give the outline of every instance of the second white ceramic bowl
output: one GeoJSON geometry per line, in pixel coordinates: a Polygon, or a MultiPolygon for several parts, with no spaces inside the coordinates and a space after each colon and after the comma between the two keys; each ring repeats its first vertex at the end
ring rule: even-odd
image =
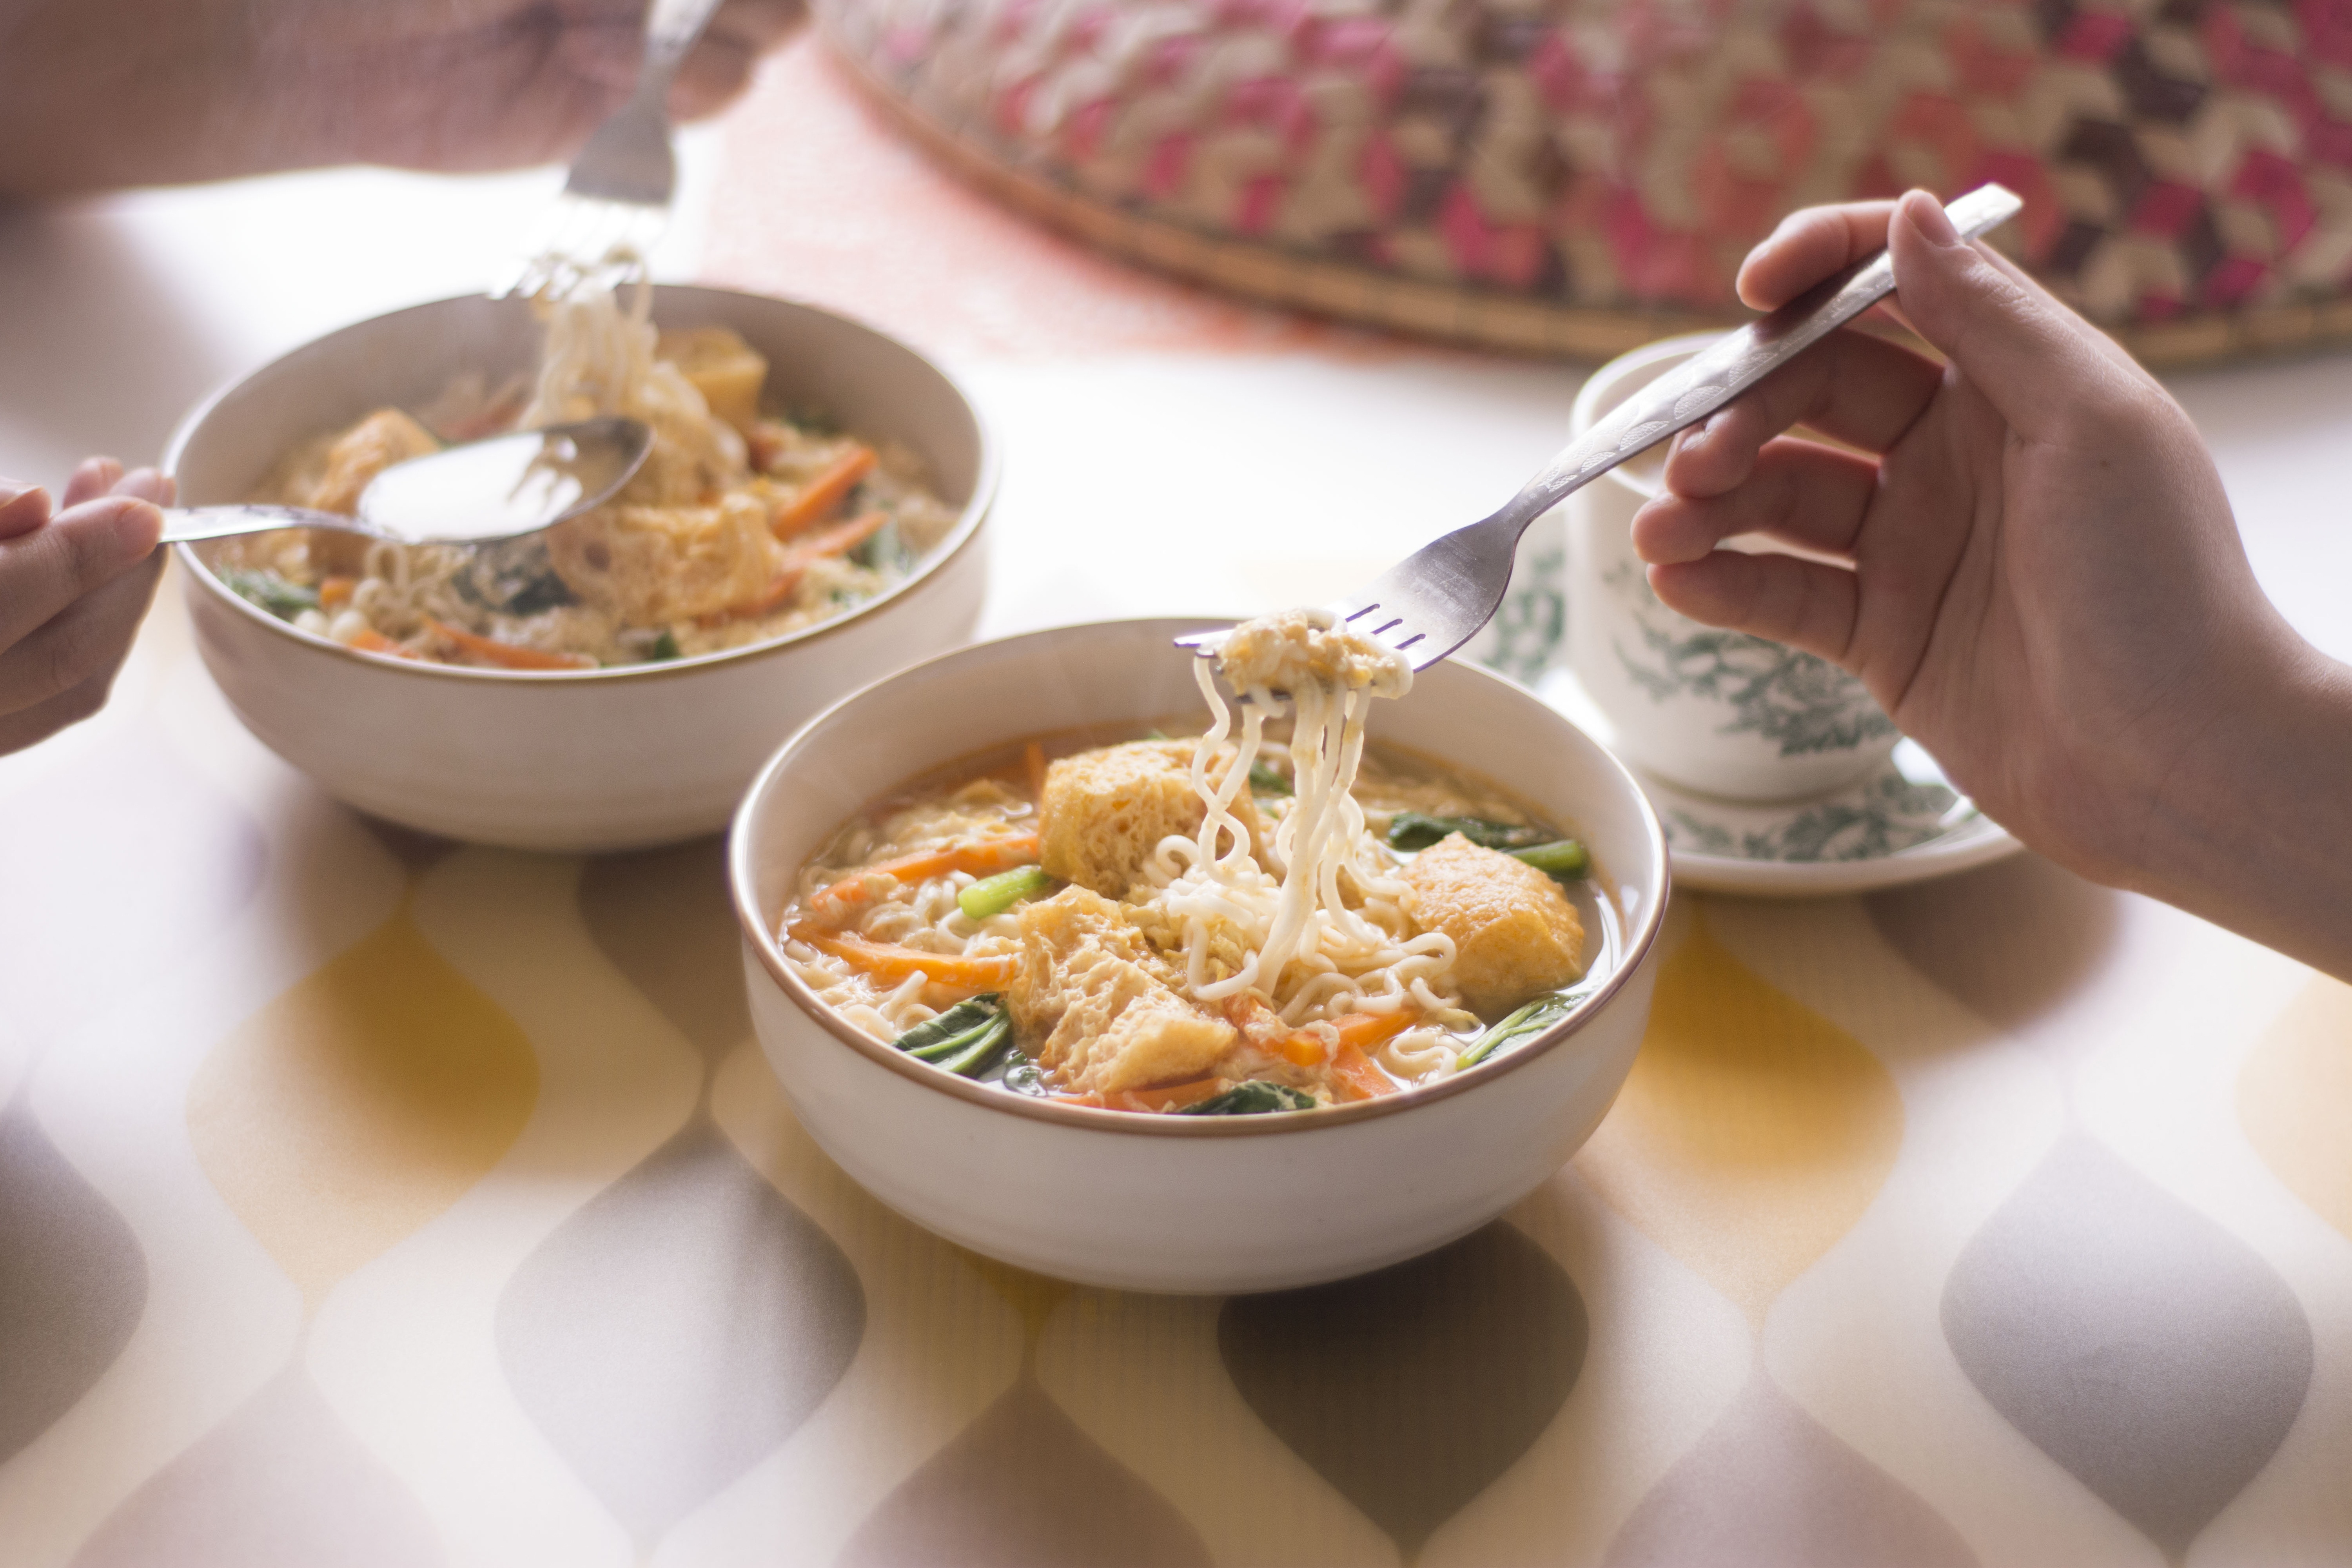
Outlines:
{"type": "MultiPolygon", "coordinates": [[[[901,441],[925,459],[937,490],[961,511],[955,527],[905,584],[844,616],[764,644],[667,663],[585,672],[515,672],[381,659],[299,630],[229,592],[200,563],[203,547],[180,546],[198,648],[241,721],[264,742],[350,805],[396,823],[445,837],[530,849],[593,852],[669,842],[721,828],[777,737],[875,676],[968,640],[985,591],[986,554],[979,537],[996,484],[996,454],[972,405],[946,374],[911,349],[865,325],[806,305],[720,289],[666,286],[656,289],[654,316],[662,327],[730,326],[770,360],[767,398],[785,407],[819,409],[861,437],[901,441]]],[[[290,447],[387,405],[422,404],[463,372],[483,373],[491,384],[536,363],[540,331],[526,303],[467,297],[429,303],[355,323],[294,351],[218,393],[183,423],[166,454],[184,505],[235,501],[247,497],[290,447]]]]}
{"type": "Polygon", "coordinates": [[[1616,966],[1593,1000],[1544,1035],[1464,1075],[1390,1099],[1299,1115],[1211,1119],[1125,1114],[1045,1101],[971,1083],[905,1057],[831,1014],[781,961],[772,932],[796,869],[842,821],[918,773],[1026,734],[1084,725],[1144,726],[1201,705],[1188,659],[1170,644],[1202,621],[1127,621],[1061,628],[984,644],[936,658],[863,689],[809,722],[769,763],[738,814],[729,857],[751,1010],[760,1042],[804,1128],[860,1184],[913,1221],[978,1252],[1048,1275],[1120,1289],[1224,1293],[1293,1287],[1359,1273],[1418,1255],[1480,1226],[1557,1171],[1597,1126],[1628,1072],[1646,1026],[1669,873],[1660,823],[1629,774],[1611,755],[1519,686],[1458,662],[1423,671],[1405,700],[1373,704],[1372,733],[1486,774],[1588,842],[1616,926],[1616,966]]]}

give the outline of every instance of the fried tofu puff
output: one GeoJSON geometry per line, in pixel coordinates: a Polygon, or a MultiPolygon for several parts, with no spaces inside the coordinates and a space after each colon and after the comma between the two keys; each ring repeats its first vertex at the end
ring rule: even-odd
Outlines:
{"type": "Polygon", "coordinates": [[[1453,976],[1470,1009],[1490,1022],[1533,997],[1572,982],[1581,973],[1582,926],[1577,912],[1553,879],[1513,857],[1475,845],[1457,832],[1420,853],[1403,871],[1403,879],[1413,889],[1412,916],[1422,930],[1442,931],[1453,939],[1458,951],[1453,976]]]}
{"type": "Polygon", "coordinates": [[[1034,1047],[1039,1065],[1057,1085],[1081,1092],[1110,1093],[1200,1079],[1240,1037],[1233,1025],[1206,1015],[1176,990],[1165,965],[1131,925],[1122,907],[1082,887],[1071,887],[1051,898],[1025,905],[1021,911],[1022,965],[1008,994],[1016,1029],[1034,1047]]]}
{"type": "MultiPolygon", "coordinates": [[[[1136,742],[1096,750],[1055,761],[1047,771],[1040,808],[1042,863],[1048,873],[1115,900],[1124,896],[1161,839],[1171,835],[1190,837],[1198,832],[1206,809],[1191,783],[1190,770],[1196,742],[1189,740],[1136,742]]],[[[1261,843],[1259,819],[1245,790],[1229,808],[1248,834],[1254,853],[1261,843]]],[[[1222,784],[1232,763],[1234,751],[1224,747],[1208,770],[1212,784],[1222,784]]]]}

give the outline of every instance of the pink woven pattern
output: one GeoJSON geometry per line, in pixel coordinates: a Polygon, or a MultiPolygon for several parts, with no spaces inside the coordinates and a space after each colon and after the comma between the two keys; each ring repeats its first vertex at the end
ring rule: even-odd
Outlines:
{"type": "Polygon", "coordinates": [[[1784,211],[1811,203],[1928,186],[1948,195],[1993,178],[2026,198],[2015,247],[2042,279],[2096,320],[2130,327],[2336,299],[2352,276],[2352,0],[818,0],[836,43],[926,122],[996,162],[1108,207],[1296,256],[1492,294],[1610,311],[1727,310],[1738,260],[1784,211]]]}

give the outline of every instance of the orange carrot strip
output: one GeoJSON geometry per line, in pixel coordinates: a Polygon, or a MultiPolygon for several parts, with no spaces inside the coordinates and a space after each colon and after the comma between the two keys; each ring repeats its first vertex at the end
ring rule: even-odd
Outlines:
{"type": "Polygon", "coordinates": [[[1209,1098],[1220,1091],[1223,1079],[1211,1077],[1175,1085],[1127,1091],[1121,1098],[1131,1103],[1134,1109],[1151,1111],[1171,1111],[1209,1098]]]}
{"type": "Polygon", "coordinates": [[[362,629],[345,645],[358,650],[386,657],[414,659],[419,657],[404,647],[370,627],[362,629]]]}
{"type": "Polygon", "coordinates": [[[763,615],[785,604],[811,566],[823,558],[843,554],[865,541],[889,521],[889,514],[877,510],[809,536],[786,548],[778,574],[756,598],[698,617],[699,623],[707,627],[732,619],[763,615]]]}
{"type": "Polygon", "coordinates": [[[1034,801],[1042,806],[1047,766],[1041,743],[1034,739],[1025,743],[1024,758],[1034,801]]]}
{"type": "Polygon", "coordinates": [[[1325,1043],[1314,1034],[1299,1032],[1273,1042],[1271,1048],[1296,1065],[1307,1068],[1318,1065],[1325,1061],[1326,1050],[1325,1043]]]}
{"type": "Polygon", "coordinates": [[[1359,1100],[1387,1097],[1400,1092],[1399,1086],[1365,1055],[1360,1047],[1351,1042],[1340,1045],[1331,1058],[1331,1077],[1348,1099],[1359,1100]]]}
{"type": "MultiPolygon", "coordinates": [[[[1355,1047],[1360,1053],[1409,1028],[1419,1015],[1401,1008],[1395,1013],[1350,1015],[1328,1021],[1338,1032],[1339,1048],[1355,1047]]],[[[1271,1047],[1297,1066],[1316,1067],[1326,1059],[1326,1043],[1318,1034],[1303,1030],[1276,1041],[1271,1047]]]]}
{"type": "Polygon", "coordinates": [[[978,876],[1035,863],[1041,851],[1038,835],[1030,833],[965,840],[879,863],[835,881],[810,898],[809,911],[813,917],[832,924],[851,916],[891,883],[908,883],[958,870],[978,876]],[[889,882],[877,884],[877,878],[887,878],[889,882]]]}
{"type": "Polygon", "coordinates": [[[772,525],[778,538],[791,539],[831,513],[876,466],[877,456],[872,448],[856,445],[810,480],[790,504],[780,510],[772,525]]]}
{"type": "Polygon", "coordinates": [[[931,952],[829,931],[813,924],[803,923],[789,927],[786,935],[848,963],[854,968],[881,979],[897,981],[917,973],[936,983],[978,992],[1009,984],[1020,965],[1021,955],[1011,953],[973,957],[931,952]]]}
{"type": "Polygon", "coordinates": [[[798,558],[803,568],[818,559],[843,554],[863,542],[889,521],[889,514],[879,510],[864,513],[852,520],[810,534],[787,547],[787,556],[798,558]]]}
{"type": "Polygon", "coordinates": [[[331,575],[321,580],[318,590],[320,607],[323,610],[334,610],[351,603],[356,585],[356,579],[348,576],[331,575]]]}
{"type": "Polygon", "coordinates": [[[521,647],[468,632],[425,616],[425,624],[436,634],[466,652],[506,668],[521,670],[586,669],[599,668],[596,660],[587,655],[564,652],[551,652],[521,647]]]}
{"type": "Polygon", "coordinates": [[[1392,1013],[1349,1015],[1331,1021],[1338,1031],[1342,1046],[1352,1045],[1362,1050],[1367,1050],[1406,1030],[1415,1022],[1419,1015],[1401,1007],[1392,1013]]]}

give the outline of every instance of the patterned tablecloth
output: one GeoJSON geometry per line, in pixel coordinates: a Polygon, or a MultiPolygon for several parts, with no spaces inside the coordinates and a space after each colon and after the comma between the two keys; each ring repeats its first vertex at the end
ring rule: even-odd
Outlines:
{"type": "MultiPolygon", "coordinates": [[[[2099,891],[2028,857],[1937,886],[1803,905],[1678,896],[1650,1037],[1615,1110],[1576,1160],[1500,1221],[1433,1257],[1368,1279],[1283,1296],[1167,1300],[1076,1289],[996,1266],[929,1237],[868,1199],[813,1148],[750,1038],[715,844],[586,861],[457,847],[371,826],[328,800],[247,735],[208,684],[170,588],[105,716],[0,768],[0,1565],[1014,1563],[2324,1564],[2352,1561],[2352,990],[2145,900],[2099,891]]],[[[887,142],[805,52],[783,59],[734,121],[705,266],[711,276],[841,300],[946,346],[1016,409],[992,629],[1160,605],[1155,591],[1265,602],[1350,564],[1296,530],[1226,577],[1139,590],[1159,557],[1108,508],[1075,505],[1024,428],[1076,416],[1091,386],[1302,407],[1380,384],[1486,426],[1487,369],[1244,311],[1120,272],[999,219],[887,142]]],[[[1566,382],[1528,395],[1554,423],[1566,382]]],[[[1393,542],[1368,521],[1349,548],[1393,542]]]]}

